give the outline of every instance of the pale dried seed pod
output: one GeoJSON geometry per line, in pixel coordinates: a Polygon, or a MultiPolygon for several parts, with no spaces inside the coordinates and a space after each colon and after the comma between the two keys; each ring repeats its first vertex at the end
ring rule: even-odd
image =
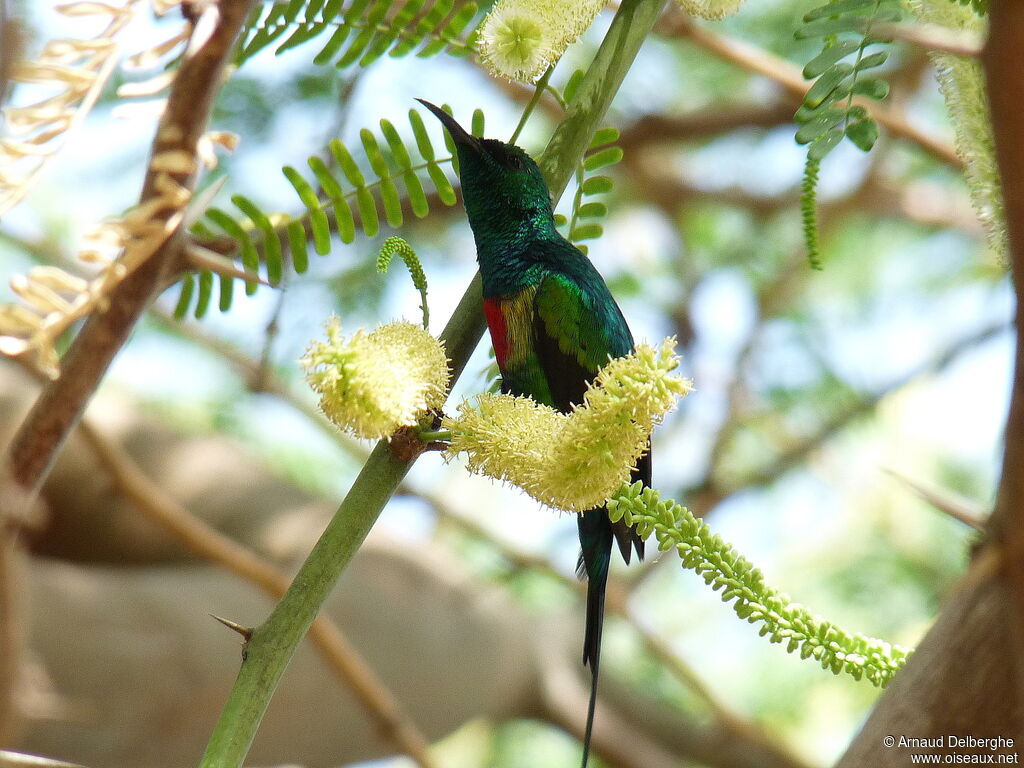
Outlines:
{"type": "Polygon", "coordinates": [[[154,96],[169,88],[174,78],[174,71],[167,71],[144,81],[139,82],[127,83],[119,87],[117,91],[118,98],[130,98],[154,96]]]}
{"type": "Polygon", "coordinates": [[[7,334],[27,335],[43,328],[43,318],[28,308],[18,304],[0,305],[0,332],[7,334]]]}
{"type": "Polygon", "coordinates": [[[30,269],[28,275],[31,280],[39,284],[44,285],[54,290],[65,291],[71,293],[81,293],[88,290],[89,284],[87,280],[71,274],[62,269],[52,266],[38,266],[30,269]]]}
{"type": "Polygon", "coordinates": [[[122,68],[128,70],[148,68],[154,65],[164,56],[180,44],[188,40],[190,32],[190,25],[186,24],[179,33],[160,43],[131,56],[123,63],[122,68]]]}

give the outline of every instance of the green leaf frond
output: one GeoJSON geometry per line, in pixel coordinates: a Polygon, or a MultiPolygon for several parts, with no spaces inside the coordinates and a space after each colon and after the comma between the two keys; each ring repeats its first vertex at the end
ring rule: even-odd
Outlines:
{"type": "Polygon", "coordinates": [[[604,175],[587,175],[620,162],[623,157],[623,150],[614,144],[619,138],[619,132],[616,128],[606,127],[597,130],[592,138],[587,152],[581,160],[576,171],[577,188],[573,199],[569,218],[556,214],[556,224],[560,226],[567,225],[563,234],[586,255],[587,245],[579,245],[582,241],[596,239],[603,235],[603,227],[597,222],[608,214],[607,206],[599,200],[590,199],[609,193],[613,187],[612,177],[604,175]]]}
{"type": "MultiPolygon", "coordinates": [[[[275,285],[283,277],[285,241],[294,271],[302,274],[308,266],[308,245],[310,241],[319,256],[330,252],[333,233],[345,244],[353,242],[358,228],[371,238],[379,233],[382,217],[389,227],[398,228],[406,221],[399,185],[404,189],[408,208],[417,219],[427,216],[431,205],[423,184],[429,181],[442,205],[453,206],[458,198],[441,165],[453,162],[454,147],[449,147],[449,156],[439,156],[420,113],[411,108],[408,121],[413,141],[406,140],[391,122],[381,119],[379,135],[365,128],[360,132],[360,146],[353,150],[336,138],[329,143],[329,160],[314,154],[306,160],[313,177],[311,181],[290,165],[281,169],[305,211],[300,217],[284,213],[268,214],[249,198],[238,194],[231,198],[238,213],[211,207],[191,231],[199,238],[212,243],[235,240],[237,255],[246,271],[258,272],[261,260],[266,264],[267,281],[275,285]]],[[[180,318],[189,311],[195,295],[194,314],[201,318],[208,309],[213,285],[213,274],[200,271],[197,282],[191,274],[184,279],[176,311],[180,318]]],[[[234,277],[218,275],[220,282],[220,311],[231,308],[234,277]]],[[[484,130],[483,112],[476,110],[472,121],[477,136],[484,130]]],[[[245,293],[252,294],[258,285],[248,281],[245,293]]]]}
{"type": "Polygon", "coordinates": [[[240,65],[267,47],[278,43],[275,55],[327,35],[327,40],[312,60],[319,65],[333,64],[339,69],[355,64],[365,67],[385,55],[396,58],[415,53],[416,57],[427,58],[445,52],[455,56],[467,56],[475,50],[475,29],[464,33],[478,14],[478,6],[471,1],[454,8],[454,0],[291,0],[258,5],[250,16],[239,46],[236,63],[240,65]]]}
{"type": "Polygon", "coordinates": [[[865,678],[878,687],[884,687],[906,662],[912,650],[856,633],[851,633],[814,615],[784,594],[766,585],[762,573],[686,509],[673,501],[663,501],[656,491],[638,482],[622,488],[606,505],[612,522],[620,520],[633,527],[643,539],[654,534],[660,551],[676,550],[684,567],[694,571],[715,591],[720,590],[723,602],[734,601],[732,607],[738,616],[752,624],[760,624],[759,633],[774,643],[785,643],[788,653],[799,652],[801,659],[814,658],[821,666],[837,675],[844,672],[859,680],[865,678]]]}
{"type": "Polygon", "coordinates": [[[810,266],[818,270],[822,269],[819,242],[819,225],[817,211],[817,187],[819,178],[820,160],[807,156],[801,187],[800,203],[806,250],[810,266]]]}
{"type": "Polygon", "coordinates": [[[396,254],[404,261],[410,273],[414,285],[421,294],[421,307],[424,329],[429,329],[429,312],[427,298],[427,278],[415,251],[407,241],[400,237],[394,236],[388,238],[384,243],[377,257],[377,269],[379,273],[386,273],[393,258],[396,254]]]}
{"type": "Polygon", "coordinates": [[[803,17],[803,25],[794,33],[798,39],[824,37],[824,48],[803,69],[804,78],[813,81],[795,115],[798,126],[796,137],[797,143],[809,145],[808,156],[820,161],[846,137],[864,152],[870,150],[878,136],[878,126],[863,107],[853,104],[853,98],[858,95],[879,101],[888,95],[888,83],[868,74],[868,70],[881,66],[887,59],[890,52],[884,48],[868,52],[869,48],[892,42],[872,34],[873,25],[898,21],[902,15],[898,0],[832,0],[826,4],[810,11],[803,17]]]}
{"type": "MultiPolygon", "coordinates": [[[[929,55],[937,73],[939,85],[953,125],[956,152],[964,164],[964,173],[973,206],[985,230],[989,248],[998,256],[1005,256],[1007,249],[1006,217],[1000,176],[995,153],[995,142],[990,120],[986,85],[981,63],[975,58],[959,56],[940,51],[930,51],[929,55]]],[[[956,31],[969,31],[981,35],[985,33],[986,21],[966,6],[952,3],[947,0],[912,0],[909,7],[921,23],[940,25],[956,31]]]]}
{"type": "Polygon", "coordinates": [[[564,108],[567,104],[572,102],[576,95],[577,90],[585,75],[585,70],[581,69],[575,69],[564,85],[562,93],[558,95],[556,90],[556,96],[564,108]]]}

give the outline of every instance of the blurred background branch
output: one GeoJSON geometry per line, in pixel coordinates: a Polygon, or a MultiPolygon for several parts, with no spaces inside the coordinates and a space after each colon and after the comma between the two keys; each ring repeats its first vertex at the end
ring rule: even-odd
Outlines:
{"type": "MultiPolygon", "coordinates": [[[[0,745],[14,739],[19,727],[18,694],[20,687],[20,672],[23,662],[25,617],[22,604],[21,554],[16,545],[16,532],[21,522],[14,511],[27,509],[28,505],[22,499],[13,497],[17,492],[7,477],[0,477],[0,745]]],[[[4,124],[3,108],[7,103],[11,69],[20,52],[20,28],[8,5],[8,0],[0,0],[0,129],[4,124]]],[[[0,473],[6,473],[5,467],[0,473]]]]}
{"type": "Polygon", "coordinates": [[[11,68],[18,57],[19,45],[19,33],[17,24],[11,16],[8,6],[8,0],[0,0],[0,108],[5,107],[11,68]]]}
{"type": "MultiPolygon", "coordinates": [[[[694,21],[692,17],[680,9],[673,9],[666,14],[658,31],[665,36],[686,39],[729,62],[744,69],[767,78],[783,87],[793,100],[793,109],[798,105],[811,84],[802,76],[800,68],[783,59],[746,42],[713,32],[705,25],[694,21]]],[[[904,116],[887,107],[883,107],[871,102],[863,101],[878,122],[894,136],[913,142],[938,159],[955,167],[960,167],[961,163],[952,146],[924,133],[906,120],[904,116]]]]}

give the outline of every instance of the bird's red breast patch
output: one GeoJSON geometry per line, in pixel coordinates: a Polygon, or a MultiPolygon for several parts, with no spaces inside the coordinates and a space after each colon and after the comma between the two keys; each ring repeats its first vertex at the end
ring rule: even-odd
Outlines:
{"type": "Polygon", "coordinates": [[[490,333],[492,342],[499,367],[505,366],[509,351],[509,341],[507,333],[507,325],[505,315],[502,308],[501,299],[487,298],[483,302],[483,309],[490,333]]]}

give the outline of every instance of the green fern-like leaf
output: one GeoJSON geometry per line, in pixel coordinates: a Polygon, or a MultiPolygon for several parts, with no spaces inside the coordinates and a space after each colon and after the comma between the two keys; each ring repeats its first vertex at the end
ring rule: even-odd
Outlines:
{"type": "MultiPolygon", "coordinates": [[[[313,155],[308,160],[312,181],[291,165],[281,169],[305,212],[300,219],[284,213],[268,214],[252,199],[239,194],[231,198],[237,213],[212,206],[192,229],[194,236],[211,241],[228,237],[237,242],[237,253],[245,270],[258,274],[261,261],[265,264],[267,280],[274,285],[282,279],[284,269],[285,241],[294,271],[303,273],[308,267],[308,241],[319,255],[328,254],[334,233],[343,243],[353,243],[358,228],[371,238],[379,232],[382,218],[391,229],[404,224],[403,194],[413,215],[420,218],[428,214],[430,202],[423,184],[428,178],[443,206],[455,205],[455,192],[441,165],[453,162],[453,156],[439,158],[421,115],[415,110],[409,110],[409,125],[416,148],[411,147],[392,122],[380,120],[380,135],[366,128],[360,132],[360,145],[355,155],[341,140],[333,139],[328,146],[332,163],[313,155]],[[367,174],[355,157],[361,158],[369,169],[367,174]]],[[[213,274],[201,271],[197,279],[190,275],[184,279],[175,313],[184,316],[196,296],[195,315],[200,318],[208,310],[213,287],[213,274]]],[[[219,307],[223,312],[231,307],[234,277],[220,275],[219,307]]],[[[475,134],[483,135],[484,113],[476,109],[472,121],[475,134]]],[[[246,282],[247,295],[256,291],[257,282],[246,282]]]]}
{"type": "Polygon", "coordinates": [[[292,0],[258,6],[249,19],[235,61],[241,64],[276,43],[276,55],[319,38],[327,38],[313,60],[318,65],[334,64],[339,69],[356,64],[365,67],[384,56],[400,57],[412,54],[425,58],[447,51],[451,55],[464,56],[473,52],[475,44],[475,28],[467,34],[467,29],[478,15],[478,5],[468,1],[453,12],[454,0],[292,0]]]}
{"type": "Polygon", "coordinates": [[[869,72],[886,62],[889,53],[886,49],[867,51],[871,47],[887,42],[871,34],[876,24],[898,21],[902,16],[897,0],[833,0],[811,11],[803,17],[804,24],[794,33],[797,38],[824,37],[823,50],[803,68],[804,77],[813,81],[795,115],[799,127],[796,136],[797,143],[809,144],[809,155],[820,161],[846,137],[863,151],[869,151],[878,135],[878,126],[864,108],[853,104],[853,96],[860,95],[877,100],[884,99],[888,92],[888,84],[869,72]]]}
{"type": "Polygon", "coordinates": [[[181,281],[181,288],[177,302],[173,314],[178,319],[183,319],[188,312],[190,307],[195,289],[196,279],[194,273],[190,271],[185,273],[181,281]]]}
{"type": "Polygon", "coordinates": [[[614,144],[620,135],[616,128],[600,128],[592,137],[589,148],[577,169],[577,189],[572,201],[571,211],[568,218],[560,215],[556,216],[556,225],[567,225],[567,238],[585,254],[589,251],[582,241],[596,239],[603,235],[603,228],[596,220],[607,216],[607,206],[602,202],[588,199],[610,192],[613,185],[612,178],[604,175],[590,176],[586,174],[608,167],[622,160],[623,150],[614,144]]]}
{"type": "Polygon", "coordinates": [[[581,69],[576,69],[571,74],[562,90],[561,98],[564,103],[570,103],[574,99],[577,90],[585,75],[585,70],[581,69]]]}
{"type": "Polygon", "coordinates": [[[207,270],[204,270],[199,273],[198,280],[198,293],[197,302],[195,310],[195,318],[200,319],[207,313],[212,293],[213,281],[213,273],[207,270]]]}
{"type": "MultiPolygon", "coordinates": [[[[181,289],[174,313],[181,320],[191,309],[197,318],[203,317],[209,309],[215,281],[219,281],[219,297],[218,306],[229,306],[233,296],[233,279],[204,269],[197,272],[186,272],[181,281],[181,289]],[[193,308],[193,298],[196,302],[193,308]]],[[[194,223],[190,230],[191,234],[203,241],[211,243],[224,240],[223,228],[214,229],[205,222],[201,220],[194,223]]],[[[254,263],[251,255],[247,250],[244,255],[250,265],[254,263]]],[[[237,222],[231,220],[228,226],[234,226],[237,222]]],[[[214,223],[212,217],[208,223],[214,223]]]]}
{"type": "Polygon", "coordinates": [[[676,550],[684,567],[695,572],[715,591],[720,591],[723,602],[732,602],[735,614],[752,624],[760,624],[759,633],[773,643],[785,643],[789,653],[799,650],[801,659],[813,658],[834,674],[845,672],[858,680],[865,678],[877,687],[884,687],[906,662],[911,650],[856,633],[851,633],[814,615],[765,583],[762,573],[686,509],[672,501],[661,500],[657,492],[637,482],[622,489],[608,504],[609,517],[615,522],[621,520],[634,527],[642,539],[654,535],[660,551],[676,550]]]}
{"type": "Polygon", "coordinates": [[[420,293],[421,298],[422,324],[424,329],[429,329],[429,308],[427,296],[428,288],[426,275],[415,251],[407,241],[400,237],[395,236],[387,239],[382,246],[377,258],[377,271],[382,274],[387,272],[389,266],[395,255],[400,256],[407,266],[414,285],[420,293]]]}
{"type": "Polygon", "coordinates": [[[807,159],[801,193],[801,207],[808,258],[813,269],[821,269],[816,202],[816,189],[821,161],[846,138],[864,152],[871,150],[879,135],[878,125],[863,106],[853,104],[853,97],[858,95],[875,100],[885,99],[889,92],[888,83],[868,73],[886,62],[889,50],[867,50],[887,42],[871,33],[875,24],[898,21],[902,16],[898,0],[832,0],[810,11],[803,17],[804,25],[794,33],[797,38],[824,37],[824,48],[803,68],[804,77],[813,81],[795,115],[798,126],[795,138],[798,143],[808,145],[807,159]]]}
{"type": "Polygon", "coordinates": [[[809,263],[811,267],[818,270],[822,269],[819,242],[819,230],[817,214],[817,201],[816,197],[820,160],[813,158],[809,155],[807,159],[801,189],[800,201],[805,241],[809,263]]]}

